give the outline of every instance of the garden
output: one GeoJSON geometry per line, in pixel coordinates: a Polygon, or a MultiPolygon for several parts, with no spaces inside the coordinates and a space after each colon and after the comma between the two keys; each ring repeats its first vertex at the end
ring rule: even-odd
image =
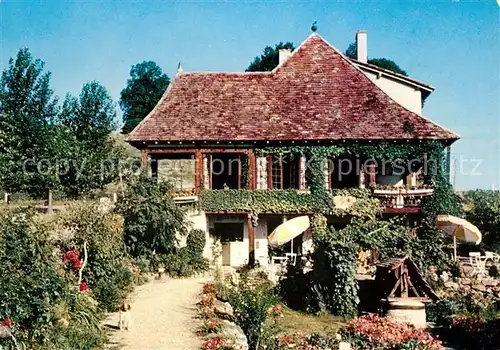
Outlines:
{"type": "MultiPolygon", "coordinates": [[[[277,283],[270,282],[266,268],[243,267],[233,274],[216,273],[214,282],[204,286],[198,306],[203,325],[199,332],[204,342],[203,349],[335,349],[347,344],[353,349],[443,349],[448,346],[457,349],[500,349],[500,282],[497,265],[492,263],[486,275],[475,274],[451,258],[446,248],[451,239],[424,221],[417,233],[396,220],[391,221],[366,218],[352,218],[349,225],[341,229],[326,226],[325,219],[313,216],[312,224],[315,228],[315,249],[309,258],[309,266],[289,265],[277,283]],[[426,329],[385,317],[385,310],[367,308],[356,262],[359,251],[374,250],[381,259],[408,255],[422,267],[422,275],[437,295],[435,302],[426,302],[426,329]]],[[[481,245],[469,248],[498,252],[498,219],[500,212],[500,196],[493,191],[472,191],[460,199],[464,210],[463,215],[481,229],[484,239],[481,245]]],[[[430,205],[427,209],[438,213],[440,202],[430,205]]],[[[377,295],[376,289],[369,289],[368,294],[377,295]]]]}
{"type": "Polygon", "coordinates": [[[205,236],[203,232],[190,229],[185,218],[185,211],[175,205],[172,198],[168,195],[169,185],[142,178],[138,178],[130,183],[114,209],[104,210],[98,203],[91,201],[75,202],[59,213],[50,215],[37,213],[28,207],[1,206],[0,211],[0,346],[15,349],[89,349],[100,348],[106,343],[106,329],[100,324],[106,312],[115,312],[135,286],[144,282],[160,271],[165,271],[174,277],[187,277],[208,269],[208,262],[202,256],[205,236]],[[178,248],[178,238],[185,236],[187,243],[185,247],[178,248]]]}

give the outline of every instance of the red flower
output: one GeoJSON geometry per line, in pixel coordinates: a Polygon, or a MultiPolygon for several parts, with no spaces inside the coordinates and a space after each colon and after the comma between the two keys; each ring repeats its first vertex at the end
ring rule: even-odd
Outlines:
{"type": "Polygon", "coordinates": [[[79,286],[79,290],[82,292],[84,292],[88,290],[89,288],[87,284],[85,283],[87,282],[82,281],[79,286]]]}
{"type": "Polygon", "coordinates": [[[80,269],[82,265],[82,261],[78,260],[77,260],[73,262],[73,268],[74,270],[78,270],[80,269]]]}
{"type": "Polygon", "coordinates": [[[4,318],[4,322],[2,322],[6,325],[4,326],[10,327],[12,324],[9,318],[4,318]]]}
{"type": "Polygon", "coordinates": [[[289,336],[283,336],[280,340],[280,344],[284,345],[293,344],[293,338],[289,336]]]}

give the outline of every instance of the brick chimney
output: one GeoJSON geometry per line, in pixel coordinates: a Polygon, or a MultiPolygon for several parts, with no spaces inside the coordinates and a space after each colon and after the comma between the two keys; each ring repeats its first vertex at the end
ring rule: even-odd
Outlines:
{"type": "Polygon", "coordinates": [[[357,60],[364,63],[367,63],[367,56],[368,58],[367,51],[367,32],[364,30],[359,30],[356,34],[357,60]]]}
{"type": "Polygon", "coordinates": [[[287,60],[288,57],[292,54],[292,50],[290,49],[279,49],[279,65],[280,65],[287,60]]]}

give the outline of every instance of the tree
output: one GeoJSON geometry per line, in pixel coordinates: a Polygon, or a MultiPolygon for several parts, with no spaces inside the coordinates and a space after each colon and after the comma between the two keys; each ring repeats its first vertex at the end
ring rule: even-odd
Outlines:
{"type": "MultiPolygon", "coordinates": [[[[401,68],[393,61],[389,59],[385,58],[372,58],[368,59],[367,63],[375,65],[381,68],[389,70],[402,75],[407,76],[407,72],[401,68]]],[[[357,59],[357,47],[356,42],[352,42],[348,47],[344,53],[348,58],[357,59]]]]}
{"type": "Polygon", "coordinates": [[[160,254],[167,255],[174,252],[178,242],[178,238],[187,235],[187,228],[184,210],[175,203],[170,193],[173,188],[168,182],[158,182],[155,178],[140,177],[133,180],[127,188],[123,198],[117,203],[117,211],[124,216],[124,234],[127,250],[134,256],[144,256],[149,257],[153,254],[160,254]]]}
{"type": "Polygon", "coordinates": [[[500,191],[488,190],[475,190],[468,192],[466,198],[468,202],[465,211],[467,220],[468,220],[479,228],[483,236],[483,245],[489,250],[500,251],[500,191]]]}
{"type": "Polygon", "coordinates": [[[259,57],[255,57],[246,70],[247,72],[266,71],[270,71],[274,69],[279,63],[279,49],[287,49],[294,50],[294,44],[291,42],[287,42],[285,43],[281,42],[276,44],[274,48],[266,46],[261,56],[259,57]]]}
{"type": "Polygon", "coordinates": [[[114,128],[114,120],[116,116],[115,105],[106,89],[97,82],[93,81],[84,85],[78,99],[67,93],[60,116],[62,124],[70,128],[78,141],[83,143],[87,146],[93,148],[101,146],[107,139],[109,135],[114,128]]]}
{"type": "Polygon", "coordinates": [[[163,73],[160,67],[154,61],[144,61],[131,67],[130,74],[130,78],[127,82],[127,86],[121,91],[120,106],[123,112],[123,122],[125,123],[121,132],[128,133],[134,129],[147,115],[156,105],[167,88],[170,82],[169,77],[163,73]]]}
{"type": "Polygon", "coordinates": [[[0,186],[5,190],[11,192],[24,192],[40,196],[50,184],[53,173],[49,171],[41,173],[37,168],[37,162],[46,158],[44,152],[50,145],[50,140],[46,136],[46,126],[50,124],[58,113],[57,100],[53,95],[53,91],[50,87],[50,72],[43,72],[44,64],[40,59],[33,59],[28,49],[24,48],[18,51],[16,58],[10,58],[8,68],[3,71],[0,81],[0,124],[2,128],[0,139],[0,186]]]}

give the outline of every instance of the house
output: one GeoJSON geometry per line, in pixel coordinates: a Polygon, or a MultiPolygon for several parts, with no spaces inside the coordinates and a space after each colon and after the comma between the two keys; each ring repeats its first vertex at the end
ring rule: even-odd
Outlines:
{"type": "MultiPolygon", "coordinates": [[[[434,89],[428,85],[366,63],[366,32],[358,32],[358,60],[349,59],[315,32],[292,52],[280,51],[280,64],[272,72],[210,73],[179,72],[155,108],[129,135],[127,141],[141,151],[141,164],[152,176],[173,182],[178,203],[195,202],[199,209],[190,214],[193,225],[207,232],[206,256],[211,257],[213,243],[220,240],[222,248],[220,262],[225,265],[238,266],[255,260],[264,265],[269,259],[268,234],[287,217],[321,214],[333,225],[345,225],[345,215],[362,215],[373,204],[386,215],[410,214],[418,217],[420,200],[433,193],[432,182],[427,175],[426,153],[440,154],[460,137],[422,116],[422,102],[434,89]]],[[[293,243],[296,250],[304,252],[311,247],[312,233],[308,231],[293,243]]],[[[444,177],[441,168],[436,167],[436,173],[444,177]]]]}

